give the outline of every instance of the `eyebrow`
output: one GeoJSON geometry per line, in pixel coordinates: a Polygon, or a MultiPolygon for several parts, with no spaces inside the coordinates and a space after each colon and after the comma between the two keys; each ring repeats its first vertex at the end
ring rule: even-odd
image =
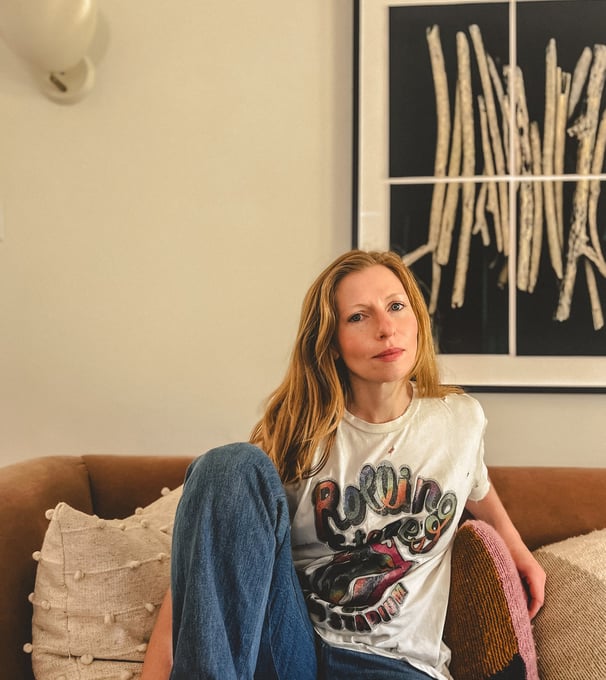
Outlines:
{"type": "MultiPolygon", "coordinates": [[[[404,290],[403,292],[392,293],[385,298],[386,301],[390,301],[395,299],[404,298],[409,301],[408,296],[404,290]]],[[[367,308],[373,306],[373,303],[361,302],[355,302],[350,305],[348,309],[361,308],[367,308]]]]}

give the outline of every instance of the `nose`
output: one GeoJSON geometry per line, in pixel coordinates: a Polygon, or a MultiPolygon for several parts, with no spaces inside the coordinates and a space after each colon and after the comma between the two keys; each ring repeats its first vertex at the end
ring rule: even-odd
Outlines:
{"type": "Polygon", "coordinates": [[[385,338],[393,336],[395,332],[395,324],[392,318],[388,313],[382,312],[378,318],[377,333],[379,338],[385,338]]]}

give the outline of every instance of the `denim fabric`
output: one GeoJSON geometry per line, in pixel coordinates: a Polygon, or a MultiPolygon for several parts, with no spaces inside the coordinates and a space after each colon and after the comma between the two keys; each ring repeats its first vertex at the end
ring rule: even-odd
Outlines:
{"type": "Polygon", "coordinates": [[[318,651],[318,680],[349,680],[353,677],[357,680],[425,680],[432,677],[415,668],[405,661],[386,657],[337,648],[320,641],[318,651]]]}
{"type": "Polygon", "coordinates": [[[196,680],[201,679],[244,680],[255,678],[266,680],[311,680],[316,678],[316,658],[314,634],[291,558],[289,513],[285,493],[275,467],[263,452],[249,444],[234,444],[210,451],[193,462],[186,475],[182,497],[177,510],[173,538],[171,573],[173,608],[173,645],[174,659],[171,680],[196,680]]]}
{"type": "Polygon", "coordinates": [[[289,512],[285,493],[276,469],[264,452],[248,444],[234,444],[212,450],[194,461],[187,471],[181,500],[177,510],[173,535],[171,574],[173,610],[173,665],[170,680],[348,680],[352,677],[370,680],[418,680],[429,677],[404,662],[373,655],[337,649],[316,640],[293,564],[291,553],[289,512]]]}

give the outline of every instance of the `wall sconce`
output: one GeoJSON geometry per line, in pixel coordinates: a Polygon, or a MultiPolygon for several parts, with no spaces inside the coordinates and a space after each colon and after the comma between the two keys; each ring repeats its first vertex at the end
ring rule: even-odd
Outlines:
{"type": "Polygon", "coordinates": [[[0,35],[12,50],[28,62],[39,85],[45,95],[58,102],[73,103],[79,100],[90,91],[94,83],[95,72],[93,63],[86,55],[95,32],[97,20],[97,0],[0,0],[0,35]]]}

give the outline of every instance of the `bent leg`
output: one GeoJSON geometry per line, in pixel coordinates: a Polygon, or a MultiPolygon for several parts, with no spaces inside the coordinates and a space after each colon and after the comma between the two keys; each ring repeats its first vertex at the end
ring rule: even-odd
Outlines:
{"type": "Polygon", "coordinates": [[[175,520],[172,555],[173,642],[174,658],[171,680],[188,680],[195,678],[247,679],[257,677],[295,680],[316,678],[316,661],[313,631],[292,563],[288,508],[285,493],[275,467],[263,452],[248,444],[236,444],[215,449],[197,459],[188,470],[175,520]]]}

